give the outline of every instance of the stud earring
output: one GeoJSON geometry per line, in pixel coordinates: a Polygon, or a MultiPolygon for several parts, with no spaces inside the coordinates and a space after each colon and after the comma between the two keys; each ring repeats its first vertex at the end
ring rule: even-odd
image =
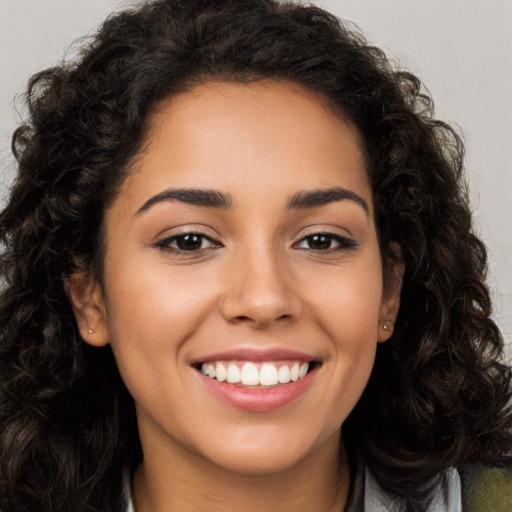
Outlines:
{"type": "Polygon", "coordinates": [[[90,334],[92,334],[94,331],[91,329],[89,329],[88,332],[90,334]]]}
{"type": "Polygon", "coordinates": [[[391,320],[385,320],[383,325],[383,329],[387,331],[391,331],[392,329],[388,324],[388,323],[391,324],[392,327],[393,323],[391,320]]]}

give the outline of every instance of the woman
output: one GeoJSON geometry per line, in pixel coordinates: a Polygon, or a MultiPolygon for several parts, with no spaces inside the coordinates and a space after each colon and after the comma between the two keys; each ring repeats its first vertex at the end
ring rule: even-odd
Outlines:
{"type": "Polygon", "coordinates": [[[13,146],[20,170],[1,220],[3,290],[1,301],[1,512],[28,510],[283,510],[458,510],[473,506],[472,475],[485,460],[504,465],[510,448],[509,369],[500,362],[502,339],[490,316],[490,301],[484,282],[486,251],[471,229],[470,212],[464,193],[461,141],[448,126],[431,118],[429,101],[415,76],[393,70],[381,51],[367,45],[363,37],[318,8],[260,0],[228,1],[156,1],[110,18],[76,62],[35,75],[28,90],[31,121],[14,133],[13,146]]]}

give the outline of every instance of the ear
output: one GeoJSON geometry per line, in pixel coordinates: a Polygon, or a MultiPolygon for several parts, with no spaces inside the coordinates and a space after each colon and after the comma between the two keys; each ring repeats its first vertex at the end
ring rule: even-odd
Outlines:
{"type": "Polygon", "coordinates": [[[66,289],[71,302],[81,336],[85,342],[93,346],[99,347],[107,345],[109,342],[108,330],[106,324],[106,309],[101,286],[91,271],[79,270],[66,279],[66,289]]]}
{"type": "Polygon", "coordinates": [[[400,296],[404,271],[404,265],[401,256],[401,250],[397,243],[392,243],[392,249],[395,257],[388,259],[383,286],[383,292],[379,316],[378,333],[378,342],[386,342],[393,334],[395,322],[400,306],[400,296]]]}

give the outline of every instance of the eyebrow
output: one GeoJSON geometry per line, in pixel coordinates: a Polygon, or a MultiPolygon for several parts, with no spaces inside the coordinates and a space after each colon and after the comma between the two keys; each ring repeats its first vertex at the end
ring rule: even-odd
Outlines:
{"type": "Polygon", "coordinates": [[[170,188],[148,199],[136,213],[137,215],[142,213],[158,203],[171,200],[175,200],[192,205],[214,208],[229,209],[232,205],[232,200],[230,195],[219,191],[187,188],[178,189],[170,188]]]}
{"type": "MultiPolygon", "coordinates": [[[[140,214],[146,211],[156,204],[171,200],[176,200],[187,204],[213,208],[228,209],[232,207],[232,199],[230,195],[220,191],[188,188],[170,188],[149,198],[136,213],[136,215],[140,214]]],[[[353,201],[362,207],[368,216],[369,214],[369,208],[367,202],[360,196],[354,192],[340,187],[333,187],[325,189],[318,189],[298,192],[291,197],[286,206],[286,210],[297,209],[305,209],[319,207],[334,202],[346,200],[353,201]]]]}
{"type": "Polygon", "coordinates": [[[287,209],[303,209],[319,207],[334,202],[348,200],[353,201],[362,207],[368,216],[369,214],[369,207],[366,201],[360,196],[354,192],[340,187],[331,187],[331,188],[297,192],[290,200],[287,205],[287,209]]]}

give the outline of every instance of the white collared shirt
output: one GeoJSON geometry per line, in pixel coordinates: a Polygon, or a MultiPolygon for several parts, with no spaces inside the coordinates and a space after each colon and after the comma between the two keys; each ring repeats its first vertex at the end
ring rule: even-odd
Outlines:
{"type": "MultiPolygon", "coordinates": [[[[461,487],[460,477],[458,472],[455,468],[450,468],[445,472],[446,482],[446,496],[441,487],[441,483],[434,494],[434,498],[431,503],[426,512],[462,512],[461,487]]],[[[364,507],[364,512],[388,512],[393,509],[399,512],[405,508],[397,499],[391,498],[379,485],[369,471],[365,470],[365,484],[364,507]]]]}
{"type": "MultiPolygon", "coordinates": [[[[447,491],[445,500],[441,487],[438,489],[432,502],[426,512],[462,512],[461,493],[461,483],[459,474],[456,469],[452,468],[445,472],[446,477],[447,491]]],[[[365,484],[364,507],[364,512],[388,512],[392,510],[399,512],[405,507],[396,500],[390,497],[378,484],[369,471],[365,471],[365,484]]],[[[128,508],[126,512],[136,512],[131,497],[129,478],[127,481],[128,508]]]]}

